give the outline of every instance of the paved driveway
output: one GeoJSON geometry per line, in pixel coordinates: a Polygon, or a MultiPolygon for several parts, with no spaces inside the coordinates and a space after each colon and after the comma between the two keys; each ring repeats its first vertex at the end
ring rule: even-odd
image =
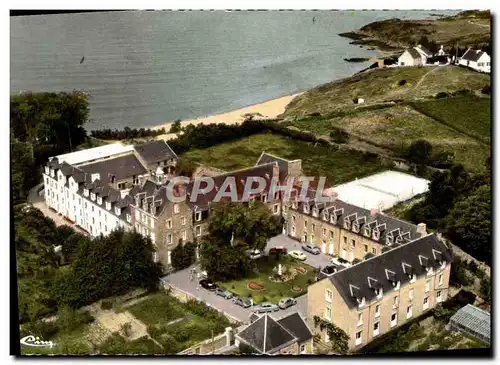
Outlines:
{"type": "Polygon", "coordinates": [[[325,254],[321,253],[317,255],[314,255],[301,249],[302,244],[292,239],[285,235],[280,235],[270,239],[266,247],[266,251],[273,247],[282,246],[286,247],[288,251],[295,250],[302,251],[307,257],[305,263],[316,268],[321,268],[326,266],[330,264],[331,257],[325,254]]]}
{"type": "MultiPolygon", "coordinates": [[[[241,322],[248,322],[251,314],[252,313],[251,308],[243,308],[234,304],[232,300],[225,299],[201,287],[197,288],[198,279],[191,281],[190,278],[190,273],[191,267],[168,275],[162,278],[162,281],[186,292],[205,302],[209,305],[241,322]]],[[[297,298],[297,305],[291,307],[274,313],[272,316],[279,319],[290,313],[297,311],[305,318],[307,314],[307,294],[297,298]]]]}

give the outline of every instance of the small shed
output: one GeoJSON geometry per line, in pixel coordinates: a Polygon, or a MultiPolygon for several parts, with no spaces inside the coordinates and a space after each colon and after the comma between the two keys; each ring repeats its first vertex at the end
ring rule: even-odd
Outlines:
{"type": "Polygon", "coordinates": [[[473,337],[490,345],[491,318],[489,313],[481,309],[470,304],[467,305],[458,310],[450,319],[449,326],[450,324],[450,330],[454,331],[458,331],[473,337]]]}

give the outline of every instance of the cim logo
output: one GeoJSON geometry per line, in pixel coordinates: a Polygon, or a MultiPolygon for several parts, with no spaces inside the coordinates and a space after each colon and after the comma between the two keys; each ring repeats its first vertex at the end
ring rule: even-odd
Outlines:
{"type": "Polygon", "coordinates": [[[20,341],[21,344],[32,347],[47,347],[51,348],[56,344],[51,341],[44,341],[39,338],[32,335],[28,335],[30,336],[23,337],[20,341]]]}

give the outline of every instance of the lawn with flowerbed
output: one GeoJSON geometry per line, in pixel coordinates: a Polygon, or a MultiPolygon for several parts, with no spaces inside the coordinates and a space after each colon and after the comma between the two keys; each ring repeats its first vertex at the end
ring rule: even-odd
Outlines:
{"type": "Polygon", "coordinates": [[[258,272],[254,272],[247,277],[242,279],[225,282],[217,282],[217,285],[222,287],[238,296],[245,297],[253,299],[254,304],[258,304],[264,302],[269,302],[277,304],[282,298],[289,297],[296,297],[305,294],[309,285],[315,281],[315,272],[314,268],[299,261],[283,255],[278,262],[276,258],[269,256],[264,256],[255,261],[258,272]],[[284,282],[279,282],[278,264],[282,265],[281,276],[288,280],[284,282]]]}

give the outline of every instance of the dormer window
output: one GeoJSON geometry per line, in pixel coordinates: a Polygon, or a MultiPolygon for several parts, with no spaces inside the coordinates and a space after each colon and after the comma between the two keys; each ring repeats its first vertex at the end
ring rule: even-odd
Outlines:
{"type": "Polygon", "coordinates": [[[87,197],[89,196],[89,190],[88,189],[84,189],[84,196],[87,197]]]}
{"type": "Polygon", "coordinates": [[[446,266],[447,262],[444,260],[441,262],[440,269],[444,269],[446,266]]]}
{"type": "Polygon", "coordinates": [[[396,285],[392,284],[394,285],[394,290],[399,290],[400,288],[400,281],[399,280],[394,284],[396,285]]]}
{"type": "Polygon", "coordinates": [[[392,245],[393,243],[393,237],[391,234],[387,236],[387,245],[392,245]]]}
{"type": "Polygon", "coordinates": [[[318,217],[319,213],[319,211],[317,207],[313,208],[313,215],[314,217],[318,217]]]}
{"type": "Polygon", "coordinates": [[[102,199],[103,198],[99,197],[97,199],[98,204],[101,205],[102,205],[102,199]]]}
{"type": "Polygon", "coordinates": [[[410,277],[410,283],[414,283],[416,280],[416,276],[415,274],[411,274],[410,277]]]}
{"type": "Polygon", "coordinates": [[[304,204],[304,208],[303,209],[304,213],[308,214],[310,212],[310,208],[308,204],[304,204]]]}
{"type": "Polygon", "coordinates": [[[433,268],[434,267],[428,267],[426,268],[427,274],[428,275],[432,275],[434,271],[433,268]]]}
{"type": "Polygon", "coordinates": [[[365,227],[364,230],[364,234],[366,237],[370,237],[370,229],[369,227],[365,227]]]}
{"type": "Polygon", "coordinates": [[[48,175],[49,175],[50,171],[50,170],[46,165],[45,170],[45,174],[48,175]]]}
{"type": "Polygon", "coordinates": [[[394,286],[395,286],[397,281],[396,278],[395,272],[391,271],[392,270],[385,269],[386,277],[393,285],[394,286]]]}
{"type": "Polygon", "coordinates": [[[323,220],[326,221],[328,221],[328,214],[325,210],[322,215],[323,216],[323,220]]]}
{"type": "Polygon", "coordinates": [[[349,225],[350,223],[348,218],[344,218],[344,227],[345,229],[349,229],[350,228],[349,225]]]}
{"type": "Polygon", "coordinates": [[[372,234],[372,238],[377,241],[380,239],[380,232],[378,228],[374,228],[372,234]]]}
{"type": "Polygon", "coordinates": [[[120,215],[121,213],[121,209],[119,207],[115,207],[115,213],[116,215],[120,215]]]}
{"type": "Polygon", "coordinates": [[[110,202],[106,202],[106,208],[107,210],[111,210],[111,203],[110,202]]]}
{"type": "Polygon", "coordinates": [[[379,288],[375,289],[376,298],[379,299],[381,299],[383,295],[383,290],[382,288],[379,288]]]}
{"type": "Polygon", "coordinates": [[[127,222],[130,223],[131,221],[131,215],[129,214],[127,214],[126,217],[127,222]]]}
{"type": "Polygon", "coordinates": [[[297,209],[297,203],[295,202],[292,203],[292,208],[295,209],[297,209]]]}
{"type": "Polygon", "coordinates": [[[95,201],[96,197],[95,193],[91,193],[91,200],[94,201],[95,201]]]}
{"type": "Polygon", "coordinates": [[[353,222],[352,228],[353,232],[358,233],[359,231],[359,224],[355,222],[354,224],[353,222]]]}
{"type": "Polygon", "coordinates": [[[398,244],[402,242],[402,236],[397,236],[396,239],[396,243],[398,244]]]}
{"type": "Polygon", "coordinates": [[[422,266],[427,269],[428,269],[429,265],[429,261],[428,258],[422,255],[417,256],[419,257],[419,261],[421,265],[422,266]]]}
{"type": "Polygon", "coordinates": [[[332,224],[336,224],[337,222],[337,217],[335,213],[332,213],[330,216],[330,221],[332,224]]]}
{"type": "Polygon", "coordinates": [[[360,298],[357,299],[358,304],[358,308],[360,308],[364,307],[365,303],[366,305],[365,297],[361,297],[363,298],[358,299],[360,298]]]}

